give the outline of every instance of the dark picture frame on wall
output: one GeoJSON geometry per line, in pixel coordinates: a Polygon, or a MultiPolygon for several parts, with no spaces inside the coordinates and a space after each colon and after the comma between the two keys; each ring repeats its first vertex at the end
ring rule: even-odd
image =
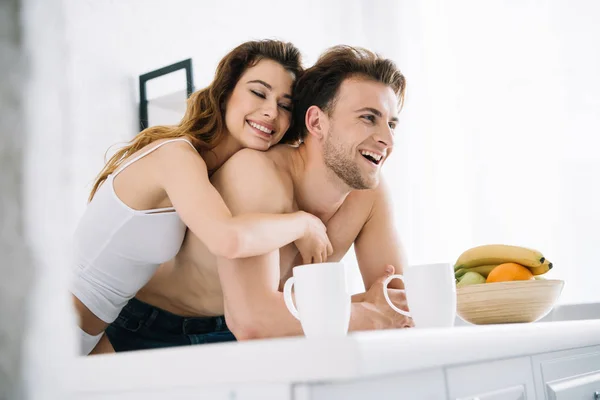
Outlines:
{"type": "Polygon", "coordinates": [[[186,88],[187,98],[194,92],[194,87],[192,69],[192,59],[190,58],[149,72],[139,76],[140,103],[139,106],[139,126],[141,131],[147,128],[149,124],[148,113],[147,83],[151,80],[183,69],[185,70],[186,88]]]}

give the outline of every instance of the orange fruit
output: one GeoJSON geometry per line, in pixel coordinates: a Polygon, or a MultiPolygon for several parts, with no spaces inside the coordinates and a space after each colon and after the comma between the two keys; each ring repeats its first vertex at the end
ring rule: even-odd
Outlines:
{"type": "Polygon", "coordinates": [[[490,272],[486,280],[486,283],[499,282],[506,281],[527,280],[534,279],[532,272],[527,268],[519,264],[515,263],[505,263],[497,266],[490,272]]]}

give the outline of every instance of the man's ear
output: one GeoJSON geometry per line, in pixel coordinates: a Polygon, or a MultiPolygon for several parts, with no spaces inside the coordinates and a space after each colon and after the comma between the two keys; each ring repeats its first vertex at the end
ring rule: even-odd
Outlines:
{"type": "Polygon", "coordinates": [[[309,107],[305,115],[305,124],[309,135],[311,135],[316,138],[320,140],[324,137],[326,130],[326,121],[325,114],[318,106],[314,106],[309,107]]]}

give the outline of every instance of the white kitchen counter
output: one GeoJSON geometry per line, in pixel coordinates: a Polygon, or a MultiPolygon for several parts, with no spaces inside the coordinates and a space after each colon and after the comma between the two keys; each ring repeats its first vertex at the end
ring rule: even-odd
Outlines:
{"type": "Polygon", "coordinates": [[[166,391],[175,388],[199,388],[218,385],[287,385],[350,381],[372,377],[399,374],[458,365],[464,365],[491,360],[507,359],[600,345],[600,319],[483,326],[458,326],[446,329],[410,329],[351,333],[346,338],[334,340],[314,340],[299,337],[224,343],[86,357],[77,360],[77,373],[74,381],[75,391],[82,396],[86,393],[98,395],[108,390],[113,393],[144,391],[166,391]]]}

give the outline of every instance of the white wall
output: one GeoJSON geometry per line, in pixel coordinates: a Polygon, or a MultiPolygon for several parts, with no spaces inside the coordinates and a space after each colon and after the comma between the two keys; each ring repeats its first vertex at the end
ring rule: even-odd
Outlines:
{"type": "Polygon", "coordinates": [[[592,1],[561,2],[543,1],[446,2],[434,0],[419,4],[413,23],[422,36],[423,49],[412,45],[402,67],[421,67],[406,74],[413,89],[405,111],[412,125],[403,134],[408,136],[406,166],[411,169],[407,184],[398,195],[413,199],[409,206],[412,260],[454,259],[468,246],[484,243],[512,243],[539,248],[556,266],[547,276],[567,281],[560,302],[600,301],[600,293],[595,287],[600,278],[597,259],[598,227],[600,220],[600,158],[597,153],[600,142],[600,78],[597,73],[600,69],[599,25],[600,5],[592,1]]]}

